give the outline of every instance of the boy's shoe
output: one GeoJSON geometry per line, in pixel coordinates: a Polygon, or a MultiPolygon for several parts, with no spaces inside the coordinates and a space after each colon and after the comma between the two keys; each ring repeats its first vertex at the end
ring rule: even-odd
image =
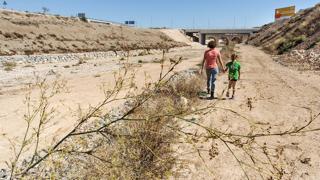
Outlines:
{"type": "Polygon", "coordinates": [[[235,97],[233,94],[232,97],[229,99],[234,99],[235,97]]]}
{"type": "Polygon", "coordinates": [[[226,97],[229,97],[230,95],[228,91],[226,94],[226,97]]]}

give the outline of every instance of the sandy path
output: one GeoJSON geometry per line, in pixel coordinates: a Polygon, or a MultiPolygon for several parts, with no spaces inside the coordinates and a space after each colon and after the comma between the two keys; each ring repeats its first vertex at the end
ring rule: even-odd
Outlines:
{"type": "MultiPolygon", "coordinates": [[[[67,80],[67,85],[69,88],[70,93],[63,93],[59,95],[53,100],[52,104],[57,107],[55,117],[50,125],[51,126],[47,131],[41,143],[43,146],[51,143],[52,137],[65,134],[74,125],[76,118],[76,111],[79,105],[86,109],[89,105],[94,105],[101,101],[104,96],[100,88],[104,82],[111,86],[114,84],[113,72],[119,69],[118,60],[112,58],[110,59],[90,60],[85,64],[75,67],[71,66],[77,62],[59,63],[35,64],[33,70],[42,76],[52,69],[57,73],[60,74],[63,79],[67,80]],[[66,65],[70,65],[70,68],[62,68],[66,65]]],[[[7,74],[9,78],[5,79],[5,83],[0,84],[1,95],[0,96],[0,134],[6,134],[6,137],[20,139],[25,129],[25,123],[22,118],[26,108],[23,102],[26,92],[22,88],[21,84],[25,84],[33,78],[29,68],[17,67],[17,70],[9,73],[18,73],[17,75],[13,74],[7,74]],[[18,80],[15,76],[19,76],[18,80]],[[9,82],[10,86],[6,86],[9,82]]],[[[153,82],[159,77],[160,69],[160,64],[152,62],[155,58],[160,59],[160,54],[135,57],[130,58],[130,62],[136,67],[131,70],[136,71],[136,83],[139,88],[144,87],[145,77],[146,73],[153,82]],[[137,63],[140,59],[144,63],[137,63]]],[[[175,71],[179,71],[195,67],[200,61],[205,48],[197,46],[198,47],[190,47],[182,48],[170,52],[166,57],[170,58],[182,56],[183,60],[175,71]]],[[[9,142],[2,136],[0,136],[0,168],[4,165],[4,161],[9,160],[12,156],[12,152],[9,148],[9,142]]],[[[121,104],[123,101],[118,101],[107,107],[110,109],[121,104]]],[[[52,81],[54,76],[49,76],[49,81],[52,81]]]]}
{"type": "MultiPolygon", "coordinates": [[[[262,133],[284,131],[294,127],[301,126],[307,123],[310,118],[310,112],[313,116],[320,113],[320,89],[319,76],[311,73],[294,71],[275,63],[270,56],[259,50],[250,46],[240,46],[238,50],[241,54],[242,74],[242,79],[239,83],[235,100],[220,100],[217,105],[218,109],[207,115],[200,123],[219,130],[223,132],[232,132],[236,134],[246,134],[251,130],[262,133]],[[252,110],[247,106],[248,98],[252,98],[252,110]],[[229,108],[243,116],[241,118],[234,113],[229,111],[229,108]]],[[[279,159],[274,161],[285,170],[284,179],[317,179],[320,175],[319,169],[320,167],[320,147],[319,143],[320,137],[320,132],[313,132],[311,133],[306,133],[296,136],[276,136],[260,138],[256,138],[256,142],[262,146],[266,142],[268,147],[277,148],[283,148],[283,153],[279,159]],[[305,158],[310,158],[310,163],[302,163],[305,158]]],[[[177,151],[183,154],[190,154],[181,158],[190,163],[189,169],[183,172],[186,179],[246,179],[239,165],[233,156],[224,144],[217,140],[216,143],[219,150],[219,155],[211,161],[207,150],[211,148],[211,142],[204,142],[196,143],[195,147],[185,146],[178,147],[177,151]],[[203,160],[199,158],[197,150],[201,151],[203,160]]],[[[226,74],[219,77],[217,86],[219,94],[227,85],[226,74]]],[[[231,145],[231,148],[239,159],[251,163],[250,159],[237,148],[231,145]]],[[[244,167],[251,179],[262,179],[260,174],[250,168],[244,167]]],[[[319,118],[309,126],[315,128],[320,127],[320,120],[319,118]]],[[[188,127],[193,132],[204,132],[198,128],[188,127]]],[[[271,175],[266,173],[262,175],[265,178],[271,175]]],[[[203,105],[207,105],[211,102],[203,101],[203,105]]],[[[264,158],[259,154],[254,154],[259,158],[264,158]]],[[[266,170],[271,167],[266,166],[266,170]]]]}

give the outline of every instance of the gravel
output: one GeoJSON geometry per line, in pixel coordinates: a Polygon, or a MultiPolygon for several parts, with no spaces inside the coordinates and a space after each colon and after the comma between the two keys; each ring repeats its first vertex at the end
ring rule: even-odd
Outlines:
{"type": "Polygon", "coordinates": [[[313,50],[293,50],[290,52],[282,55],[276,56],[274,57],[275,61],[283,65],[288,66],[295,68],[299,70],[320,70],[320,51],[311,49],[313,50]]]}
{"type": "MultiPolygon", "coordinates": [[[[126,52],[120,51],[116,53],[112,51],[107,51],[109,52],[99,52],[79,53],[58,54],[53,54],[33,55],[28,56],[26,55],[4,56],[0,56],[0,63],[2,62],[9,61],[13,61],[17,63],[48,63],[63,62],[76,61],[82,59],[98,59],[110,57],[122,57],[126,56],[126,52]]],[[[130,56],[138,56],[142,54],[145,54],[145,50],[136,50],[134,51],[130,51],[130,56]]],[[[152,50],[151,53],[160,53],[160,51],[156,50],[152,50]]]]}

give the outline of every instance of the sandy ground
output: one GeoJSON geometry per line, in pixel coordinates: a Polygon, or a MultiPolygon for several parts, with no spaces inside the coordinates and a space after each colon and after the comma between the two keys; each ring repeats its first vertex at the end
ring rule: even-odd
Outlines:
{"type": "MultiPolygon", "coordinates": [[[[213,103],[217,103],[217,108],[210,113],[206,115],[200,123],[209,127],[214,128],[227,133],[242,134],[246,134],[252,131],[256,133],[281,132],[305,125],[310,120],[310,113],[314,116],[320,113],[320,89],[319,76],[309,72],[300,72],[283,67],[272,60],[269,55],[253,47],[240,45],[238,50],[241,54],[242,74],[241,79],[238,84],[235,100],[216,100],[212,102],[203,101],[201,105],[205,106],[213,103]],[[248,106],[248,98],[252,98],[252,110],[248,106]]],[[[283,179],[318,179],[320,176],[320,147],[319,143],[320,137],[320,131],[305,133],[297,135],[276,136],[256,138],[255,140],[261,147],[265,143],[275,165],[284,169],[284,174],[283,179]],[[279,158],[277,158],[277,153],[281,153],[279,158]]],[[[188,163],[188,170],[183,171],[183,179],[247,179],[241,168],[229,149],[219,139],[212,142],[200,142],[196,143],[192,146],[178,146],[176,151],[184,155],[180,158],[188,163]],[[208,151],[212,144],[218,148],[219,155],[211,160],[208,151]],[[199,157],[198,151],[201,152],[202,158],[199,157]]],[[[266,165],[262,165],[263,174],[253,170],[255,168],[260,167],[258,159],[266,160],[262,153],[253,148],[247,151],[257,157],[254,165],[249,157],[236,147],[232,145],[229,146],[240,161],[248,162],[251,167],[246,166],[244,167],[250,179],[266,179],[276,174],[271,172],[272,168],[266,165]]],[[[219,95],[227,85],[226,75],[219,77],[217,84],[217,90],[219,95]]],[[[204,131],[197,127],[187,125],[186,130],[195,133],[200,134],[204,131]]],[[[320,118],[317,118],[308,128],[320,128],[320,118]]]]}
{"type": "MultiPolygon", "coordinates": [[[[0,136],[0,168],[4,166],[4,162],[10,159],[13,156],[8,139],[6,138],[20,140],[26,127],[23,117],[26,111],[26,106],[23,102],[25,98],[26,92],[25,88],[30,82],[34,82],[34,73],[43,78],[46,77],[50,83],[55,80],[57,74],[62,79],[66,80],[69,92],[60,94],[54,98],[52,103],[57,109],[55,117],[50,124],[41,142],[42,146],[51,144],[53,137],[65,134],[72,126],[77,118],[75,117],[78,106],[80,105],[85,109],[91,105],[95,105],[103,99],[104,95],[101,88],[104,84],[110,87],[114,84],[114,78],[113,73],[118,71],[122,66],[118,63],[120,58],[110,58],[106,59],[88,60],[87,63],[76,66],[71,66],[78,62],[55,63],[35,64],[31,67],[26,68],[23,64],[19,64],[13,71],[5,72],[7,76],[1,76],[0,85],[0,135],[4,134],[8,137],[0,136]],[[67,64],[71,68],[64,68],[67,64]]],[[[159,78],[160,68],[160,64],[153,60],[160,61],[162,54],[157,54],[134,57],[130,57],[129,63],[134,67],[131,70],[136,72],[136,83],[139,88],[143,87],[146,78],[154,81],[159,78]]],[[[200,62],[204,48],[200,46],[194,47],[190,46],[173,50],[166,55],[167,59],[182,56],[184,61],[177,67],[176,71],[188,69],[196,66],[200,62]]],[[[113,102],[109,108],[115,107],[121,104],[123,101],[113,102]]],[[[34,94],[38,94],[36,90],[34,94]]]]}

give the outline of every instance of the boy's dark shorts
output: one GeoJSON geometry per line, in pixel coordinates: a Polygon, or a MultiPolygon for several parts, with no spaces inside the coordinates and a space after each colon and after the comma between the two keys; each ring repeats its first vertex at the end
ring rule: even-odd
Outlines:
{"type": "Polygon", "coordinates": [[[229,77],[229,81],[232,81],[237,82],[239,80],[235,79],[230,79],[229,77]]]}

